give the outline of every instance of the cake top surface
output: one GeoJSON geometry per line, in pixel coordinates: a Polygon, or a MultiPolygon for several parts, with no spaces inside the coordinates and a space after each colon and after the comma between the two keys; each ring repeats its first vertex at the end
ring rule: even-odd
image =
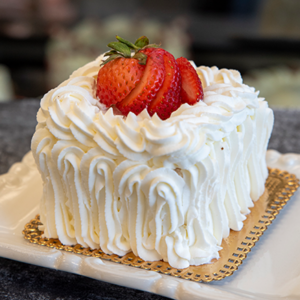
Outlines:
{"type": "Polygon", "coordinates": [[[114,157],[120,154],[132,160],[148,160],[154,157],[163,157],[171,155],[171,159],[177,161],[184,159],[187,164],[193,163],[193,158],[201,153],[206,156],[205,143],[221,140],[227,136],[249,117],[253,116],[260,105],[267,105],[263,98],[259,98],[254,88],[243,84],[242,77],[238,71],[225,69],[211,68],[203,66],[194,69],[202,83],[204,99],[193,104],[184,103],[167,118],[163,121],[155,112],[151,117],[146,108],[137,115],[129,111],[126,117],[113,107],[108,108],[100,102],[97,96],[97,79],[101,64],[105,58],[101,55],[93,61],[78,69],[65,81],[56,88],[48,92],[41,101],[41,107],[37,116],[38,128],[46,127],[55,139],[68,141],[75,140],[88,147],[93,147],[100,143],[105,150],[108,157],[114,157]]]}

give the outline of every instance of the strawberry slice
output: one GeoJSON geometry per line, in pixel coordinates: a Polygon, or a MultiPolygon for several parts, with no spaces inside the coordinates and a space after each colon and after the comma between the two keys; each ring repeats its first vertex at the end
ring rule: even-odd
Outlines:
{"type": "Polygon", "coordinates": [[[157,113],[159,117],[163,120],[169,118],[172,112],[178,109],[181,104],[180,92],[181,86],[181,77],[178,66],[173,55],[166,51],[164,51],[164,57],[163,55],[165,70],[165,79],[161,88],[157,94],[155,98],[151,103],[148,108],[149,113],[151,116],[155,113],[157,113]]]}
{"type": "Polygon", "coordinates": [[[203,99],[203,91],[201,82],[196,71],[186,58],[174,59],[173,55],[163,49],[157,48],[158,45],[149,43],[149,39],[145,36],[138,38],[134,44],[116,35],[117,41],[112,42],[107,45],[111,50],[105,53],[106,60],[101,63],[102,68],[99,71],[97,81],[97,89],[96,93],[101,103],[103,103],[108,107],[112,106],[126,116],[131,112],[137,115],[146,108],[151,116],[156,113],[163,120],[167,119],[173,111],[177,110],[182,103],[187,103],[192,105],[203,99]]]}
{"type": "Polygon", "coordinates": [[[202,86],[201,81],[195,69],[194,68],[186,58],[181,57],[177,59],[176,60],[176,61],[179,67],[181,75],[182,81],[181,95],[181,99],[182,103],[187,103],[191,105],[192,105],[201,100],[203,100],[203,90],[202,86]]]}
{"type": "Polygon", "coordinates": [[[121,111],[123,115],[127,115],[130,111],[137,115],[143,110],[148,107],[150,103],[156,96],[164,81],[165,73],[164,61],[163,58],[164,50],[159,48],[146,48],[146,49],[139,51],[147,55],[147,61],[145,69],[143,74],[138,84],[126,98],[120,102],[116,104],[117,108],[121,111]]]}
{"type": "Polygon", "coordinates": [[[140,80],[142,76],[145,69],[145,65],[141,65],[137,59],[129,58],[125,58],[121,57],[113,60],[104,65],[99,71],[97,81],[97,89],[96,93],[101,102],[108,107],[117,103],[121,101],[133,90],[140,80]]]}

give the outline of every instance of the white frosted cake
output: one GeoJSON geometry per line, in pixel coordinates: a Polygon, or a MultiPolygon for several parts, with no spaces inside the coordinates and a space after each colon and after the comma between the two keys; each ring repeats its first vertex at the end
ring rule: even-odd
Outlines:
{"type": "Polygon", "coordinates": [[[126,117],[115,113],[112,107],[108,109],[98,102],[95,92],[97,76],[103,56],[94,61],[75,71],[70,78],[44,96],[37,116],[38,124],[32,140],[32,151],[44,183],[43,195],[40,206],[40,215],[45,237],[57,238],[65,245],[79,244],[92,249],[100,248],[107,254],[125,255],[129,251],[147,261],[165,260],[173,267],[180,268],[208,263],[214,258],[218,258],[222,239],[229,235],[230,229],[240,230],[252,204],[263,194],[268,173],[265,158],[266,151],[273,124],[273,114],[266,101],[259,97],[253,88],[243,84],[239,71],[205,67],[196,68],[203,87],[204,99],[193,105],[183,104],[166,120],[162,120],[155,114],[151,117],[145,108],[138,116],[130,112],[126,117]]]}

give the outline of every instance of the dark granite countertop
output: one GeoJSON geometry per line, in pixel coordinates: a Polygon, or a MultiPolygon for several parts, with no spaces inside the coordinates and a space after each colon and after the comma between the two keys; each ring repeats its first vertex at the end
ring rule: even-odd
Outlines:
{"type": "MultiPolygon", "coordinates": [[[[144,299],[155,300],[168,298],[141,291],[122,287],[77,275],[55,270],[44,268],[2,258],[0,258],[0,299],[14,299],[18,300],[35,299],[39,300],[44,299],[66,299],[70,300],[81,299],[91,300],[94,299],[104,299],[108,300],[121,299],[144,299]]],[[[39,107],[39,101],[33,99],[14,102],[4,103],[0,103],[0,174],[6,173],[12,164],[21,160],[24,155],[30,150],[30,143],[36,124],[36,114],[39,107]]],[[[274,149],[284,153],[300,153],[300,110],[296,110],[274,109],[275,123],[273,133],[269,145],[269,149],[274,149]]]]}

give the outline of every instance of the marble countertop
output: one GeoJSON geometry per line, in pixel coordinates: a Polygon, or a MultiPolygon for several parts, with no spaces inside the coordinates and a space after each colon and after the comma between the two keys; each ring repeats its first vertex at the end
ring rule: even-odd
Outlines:
{"type": "MultiPolygon", "coordinates": [[[[104,299],[108,300],[119,299],[167,299],[167,298],[141,291],[114,285],[77,275],[30,265],[10,260],[4,258],[0,258],[0,299],[69,299],[104,299]]],[[[15,102],[0,103],[0,174],[6,173],[12,164],[21,160],[24,155],[30,150],[30,141],[35,128],[36,122],[35,116],[39,107],[39,101],[34,99],[15,102]]],[[[269,149],[274,149],[283,153],[300,153],[300,110],[296,110],[274,109],[275,121],[273,133],[269,145],[269,149]]]]}

